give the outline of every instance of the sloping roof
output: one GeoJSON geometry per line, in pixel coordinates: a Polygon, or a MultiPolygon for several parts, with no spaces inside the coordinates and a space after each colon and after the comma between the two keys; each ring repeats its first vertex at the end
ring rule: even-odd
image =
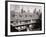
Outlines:
{"type": "Polygon", "coordinates": [[[34,19],[38,19],[39,16],[35,14],[31,13],[25,13],[21,14],[21,13],[18,14],[16,13],[17,16],[15,16],[16,19],[25,20],[34,19]],[[18,16],[21,15],[23,17],[18,16]],[[27,17],[24,16],[27,15],[27,17]]]}

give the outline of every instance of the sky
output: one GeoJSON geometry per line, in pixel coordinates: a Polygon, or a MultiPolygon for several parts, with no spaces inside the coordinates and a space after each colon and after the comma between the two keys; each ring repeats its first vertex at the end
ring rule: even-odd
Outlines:
{"type": "Polygon", "coordinates": [[[16,12],[21,12],[22,7],[24,11],[25,9],[26,13],[29,9],[29,12],[33,13],[33,12],[36,7],[37,12],[39,9],[42,10],[41,6],[29,5],[15,5],[11,4],[10,6],[10,10],[12,10],[16,12]]]}

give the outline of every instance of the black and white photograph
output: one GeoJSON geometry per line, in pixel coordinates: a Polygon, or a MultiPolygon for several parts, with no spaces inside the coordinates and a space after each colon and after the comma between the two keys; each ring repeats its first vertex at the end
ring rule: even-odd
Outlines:
{"type": "Polygon", "coordinates": [[[27,5],[12,5],[11,3],[10,8],[11,6],[10,11],[10,22],[11,28],[11,32],[17,32],[30,31],[41,31],[42,29],[41,22],[42,22],[41,18],[42,20],[42,13],[41,9],[42,11],[41,6],[37,6],[27,5]]]}
{"type": "Polygon", "coordinates": [[[16,2],[8,2],[7,8],[8,8],[7,12],[8,10],[8,26],[7,24],[8,28],[8,35],[16,35],[23,34],[21,35],[26,34],[35,34],[44,33],[44,4],[41,4],[37,3],[39,4],[35,3],[28,3],[16,2]]]}

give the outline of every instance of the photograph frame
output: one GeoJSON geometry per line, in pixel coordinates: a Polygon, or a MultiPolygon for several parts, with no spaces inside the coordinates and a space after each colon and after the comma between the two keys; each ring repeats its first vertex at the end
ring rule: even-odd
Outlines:
{"type": "Polygon", "coordinates": [[[38,35],[45,34],[45,3],[39,2],[33,2],[21,1],[5,1],[5,36],[19,36],[30,35],[38,35]],[[8,35],[8,2],[17,2],[26,3],[30,3],[39,4],[43,4],[44,6],[44,33],[40,33],[32,34],[25,34],[13,35],[8,35]]]}

